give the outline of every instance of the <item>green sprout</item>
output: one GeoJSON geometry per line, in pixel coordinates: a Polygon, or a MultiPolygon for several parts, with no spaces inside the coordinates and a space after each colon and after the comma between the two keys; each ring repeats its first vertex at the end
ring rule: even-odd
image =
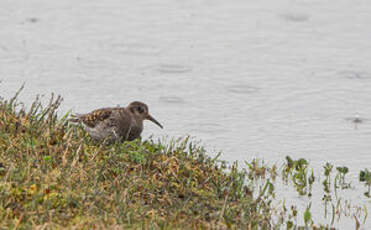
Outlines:
{"type": "Polygon", "coordinates": [[[371,196],[371,172],[367,169],[360,171],[359,177],[359,181],[362,182],[364,182],[365,186],[369,187],[368,188],[367,192],[364,193],[365,196],[370,198],[371,196]]]}

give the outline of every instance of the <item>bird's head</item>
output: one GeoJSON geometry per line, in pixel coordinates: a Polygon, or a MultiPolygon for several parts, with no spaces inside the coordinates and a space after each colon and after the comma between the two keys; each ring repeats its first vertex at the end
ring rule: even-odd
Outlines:
{"type": "Polygon", "coordinates": [[[135,102],[130,103],[127,108],[130,113],[131,113],[137,118],[141,120],[149,120],[153,122],[160,127],[163,128],[163,126],[155,119],[149,114],[148,106],[145,103],[137,101],[133,101],[135,102]]]}

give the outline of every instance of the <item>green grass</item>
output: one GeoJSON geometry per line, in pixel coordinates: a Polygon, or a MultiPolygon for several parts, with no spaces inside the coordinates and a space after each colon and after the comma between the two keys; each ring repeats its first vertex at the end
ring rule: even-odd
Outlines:
{"type": "Polygon", "coordinates": [[[203,148],[193,145],[188,138],[164,144],[150,140],[121,143],[106,146],[93,142],[85,132],[79,127],[69,125],[65,118],[58,119],[56,111],[61,101],[60,97],[52,99],[45,108],[37,99],[28,111],[17,105],[16,98],[0,102],[0,228],[25,228],[47,226],[53,228],[75,227],[80,228],[102,227],[106,228],[115,226],[154,229],[229,227],[242,228],[258,226],[270,228],[270,211],[269,202],[262,197],[266,191],[262,191],[259,197],[253,197],[252,192],[244,183],[245,174],[233,167],[227,172],[224,164],[207,156],[203,148]]]}
{"type": "MultiPolygon", "coordinates": [[[[28,110],[17,102],[17,95],[9,100],[0,99],[0,229],[63,228],[92,229],[90,228],[149,229],[275,229],[298,227],[296,210],[277,210],[272,203],[275,198],[273,182],[277,175],[276,167],[269,168],[253,161],[246,170],[240,170],[236,163],[228,166],[225,162],[207,156],[203,148],[191,142],[188,137],[165,142],[149,140],[102,145],[91,140],[81,127],[71,125],[66,121],[67,115],[58,118],[56,113],[62,99],[53,97],[45,107],[37,99],[28,110]]],[[[304,214],[305,224],[313,226],[309,207],[304,214]]],[[[305,194],[309,193],[301,182],[298,191],[305,194]]],[[[307,172],[299,177],[300,181],[306,181],[307,172]]],[[[285,168],[286,175],[291,169],[285,168]]]]}

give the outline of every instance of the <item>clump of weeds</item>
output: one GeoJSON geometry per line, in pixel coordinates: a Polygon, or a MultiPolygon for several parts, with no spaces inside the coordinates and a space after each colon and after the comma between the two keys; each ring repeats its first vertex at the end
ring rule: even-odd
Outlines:
{"type": "Polygon", "coordinates": [[[367,188],[367,191],[363,194],[367,197],[370,198],[371,196],[371,172],[367,169],[363,169],[365,170],[361,170],[359,176],[359,181],[363,183],[364,183],[367,188]]]}
{"type": "Polygon", "coordinates": [[[287,182],[289,178],[295,187],[299,195],[304,196],[302,195],[306,195],[310,197],[312,196],[312,187],[315,180],[315,178],[312,170],[310,174],[308,172],[308,161],[302,158],[297,160],[293,160],[290,156],[286,156],[286,162],[283,168],[282,172],[282,176],[283,180],[287,182]]]}

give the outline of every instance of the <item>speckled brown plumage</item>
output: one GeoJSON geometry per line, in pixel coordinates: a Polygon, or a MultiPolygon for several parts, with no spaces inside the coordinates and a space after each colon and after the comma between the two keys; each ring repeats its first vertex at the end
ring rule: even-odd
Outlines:
{"type": "Polygon", "coordinates": [[[75,122],[79,122],[83,125],[85,130],[95,139],[99,140],[118,141],[123,141],[127,140],[130,141],[138,138],[143,130],[143,120],[150,120],[162,128],[162,125],[153,118],[148,112],[148,106],[141,102],[131,102],[127,107],[115,107],[98,109],[86,114],[77,114],[72,116],[74,117],[69,120],[75,122]]]}
{"type": "Polygon", "coordinates": [[[120,107],[116,108],[104,108],[98,109],[86,114],[83,114],[79,116],[79,120],[89,127],[93,128],[98,124],[103,121],[107,119],[111,116],[113,111],[119,110],[123,110],[125,108],[121,108],[120,107]]]}

